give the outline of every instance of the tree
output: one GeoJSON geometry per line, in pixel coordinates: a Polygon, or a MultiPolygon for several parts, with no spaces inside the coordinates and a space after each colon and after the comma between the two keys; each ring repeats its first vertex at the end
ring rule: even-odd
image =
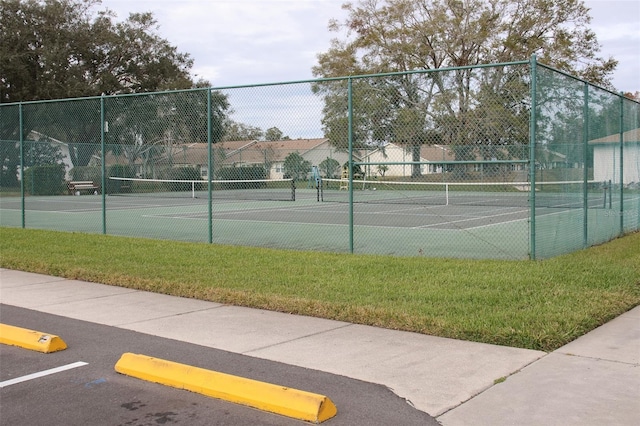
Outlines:
{"type": "Polygon", "coordinates": [[[3,0],[0,4],[0,55],[3,69],[0,78],[0,102],[10,102],[98,95],[104,93],[115,94],[189,88],[195,85],[188,73],[193,63],[188,54],[178,52],[176,48],[157,34],[157,23],[152,13],[133,13],[124,22],[116,22],[114,13],[107,9],[94,12],[94,8],[100,4],[100,0],[3,0]]]}
{"type": "Polygon", "coordinates": [[[274,127],[267,129],[264,136],[266,141],[277,141],[281,140],[288,139],[288,137],[284,137],[283,132],[279,129],[277,127],[274,127]]]}
{"type": "Polygon", "coordinates": [[[325,177],[330,178],[335,178],[340,170],[340,163],[336,160],[328,157],[322,161],[318,166],[320,171],[325,177]]]}
{"type": "MultiPolygon", "coordinates": [[[[535,53],[540,61],[598,84],[610,85],[609,78],[617,63],[614,59],[603,59],[598,56],[599,48],[595,35],[589,28],[588,10],[580,0],[362,0],[342,6],[349,13],[344,23],[333,20],[329,25],[332,31],[346,31],[346,40],[334,39],[328,51],[318,55],[318,65],[313,68],[314,75],[322,78],[378,73],[403,72],[526,60],[535,53]]],[[[360,144],[382,144],[387,141],[405,145],[414,162],[419,161],[420,145],[427,143],[445,143],[458,146],[499,145],[507,143],[526,143],[526,99],[528,95],[526,77],[518,67],[504,67],[491,69],[465,68],[429,73],[409,73],[381,78],[353,79],[352,139],[356,148],[360,144]]],[[[317,83],[313,90],[326,96],[323,123],[326,135],[334,144],[336,129],[346,132],[346,86],[337,82],[317,83]]],[[[486,155],[474,148],[455,151],[469,159],[486,155]]],[[[412,176],[420,175],[419,167],[414,164],[412,176]]]]}
{"type": "MultiPolygon", "coordinates": [[[[208,138],[207,99],[208,89],[182,92],[170,92],[130,97],[111,97],[105,100],[106,118],[109,123],[108,142],[123,153],[132,166],[140,158],[144,166],[153,163],[156,158],[163,158],[170,167],[179,145],[185,148],[187,143],[207,142],[208,138]]],[[[224,135],[223,122],[226,118],[226,112],[229,106],[226,96],[214,90],[211,94],[211,134],[213,143],[219,142],[224,135]]]]}
{"type": "Polygon", "coordinates": [[[63,154],[59,146],[48,142],[30,142],[25,145],[24,156],[24,166],[26,167],[50,165],[61,165],[63,162],[63,154]]]}
{"type": "MultiPolygon", "coordinates": [[[[352,175],[353,179],[361,179],[365,177],[365,174],[360,165],[356,164],[352,166],[352,175]]],[[[348,161],[343,164],[342,169],[344,171],[348,171],[349,167],[349,163],[348,161]]]]}
{"type": "MultiPolygon", "coordinates": [[[[193,82],[189,74],[193,62],[187,54],[178,52],[176,48],[157,34],[157,23],[152,13],[131,14],[125,21],[116,22],[114,13],[108,10],[94,11],[100,0],[3,0],[0,4],[0,61],[2,65],[0,76],[0,103],[60,98],[74,98],[104,94],[116,94],[202,87],[206,82],[193,82]]],[[[84,166],[95,152],[100,140],[100,106],[96,100],[80,100],[62,105],[49,106],[34,104],[25,107],[25,120],[21,130],[25,136],[36,127],[41,133],[70,143],[70,158],[75,166],[84,166]]],[[[9,143],[2,143],[2,182],[16,184],[13,169],[18,157],[15,146],[9,143]]],[[[0,140],[19,141],[19,125],[16,119],[5,120],[7,114],[3,113],[0,140]]]]}
{"type": "Polygon", "coordinates": [[[600,48],[596,36],[588,26],[591,20],[588,7],[580,0],[361,0],[357,4],[347,3],[342,6],[349,14],[344,24],[333,19],[328,29],[335,32],[346,30],[349,38],[344,41],[334,39],[328,52],[318,55],[319,63],[313,70],[316,76],[331,77],[378,72],[390,72],[441,68],[525,60],[535,53],[541,62],[586,79],[592,83],[609,85],[609,77],[618,63],[613,58],[603,59],[598,56],[600,48]]]}
{"type": "Polygon", "coordinates": [[[624,95],[626,98],[640,102],[640,91],[635,91],[634,93],[630,92],[625,92],[624,95]]]}
{"type": "MultiPolygon", "coordinates": [[[[388,100],[394,97],[387,89],[376,84],[376,79],[357,79],[352,82],[352,140],[354,149],[361,149],[373,146],[382,146],[384,142],[389,140],[392,129],[392,118],[394,103],[388,100]]],[[[316,83],[312,87],[314,93],[323,93],[325,97],[322,122],[325,137],[329,139],[332,146],[344,151],[348,149],[348,129],[347,87],[346,80],[316,83]]]]}
{"type": "Polygon", "coordinates": [[[226,119],[223,124],[224,130],[224,141],[243,141],[260,140],[264,134],[263,130],[258,127],[245,124],[226,119]]]}
{"type": "Polygon", "coordinates": [[[283,166],[284,170],[284,176],[291,179],[298,180],[305,179],[307,175],[311,169],[311,163],[303,158],[300,154],[296,152],[292,152],[285,158],[283,166]]]}
{"type": "MultiPolygon", "coordinates": [[[[126,156],[131,165],[140,158],[145,168],[164,156],[170,163],[177,144],[208,141],[207,129],[210,121],[213,143],[221,140],[224,135],[223,123],[229,107],[226,96],[218,92],[211,92],[211,121],[207,118],[209,82],[202,80],[194,82],[189,74],[193,61],[157,34],[157,23],[152,13],[131,14],[125,21],[117,22],[109,9],[94,11],[100,0],[9,0],[0,2],[0,57],[3,63],[0,78],[0,102],[7,102],[148,92],[194,88],[199,90],[131,97],[104,97],[105,125],[110,125],[104,136],[109,150],[126,156]]],[[[24,121],[21,130],[25,136],[35,128],[41,133],[69,144],[69,156],[74,166],[86,166],[91,159],[100,155],[101,128],[101,100],[94,97],[51,103],[32,103],[23,105],[24,121]]],[[[16,111],[1,108],[0,140],[19,141],[19,128],[16,111]]],[[[19,161],[16,145],[2,143],[2,181],[15,184],[13,168],[19,161]]]]}
{"type": "Polygon", "coordinates": [[[0,185],[4,188],[13,188],[18,186],[18,166],[20,163],[20,156],[19,143],[20,115],[18,106],[4,106],[0,105],[0,185]]]}

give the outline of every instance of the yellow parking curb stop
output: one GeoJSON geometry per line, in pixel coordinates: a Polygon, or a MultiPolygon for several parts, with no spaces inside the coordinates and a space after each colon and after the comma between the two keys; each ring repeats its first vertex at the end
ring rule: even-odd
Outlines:
{"type": "Polygon", "coordinates": [[[50,334],[4,324],[0,324],[0,343],[8,345],[16,346],[44,353],[49,353],[67,349],[66,343],[58,336],[50,334]]]}
{"type": "Polygon", "coordinates": [[[213,371],[138,354],[124,353],[114,367],[117,372],[144,380],[198,393],[211,397],[310,422],[320,423],[335,416],[337,412],[335,405],[328,397],[321,395],[213,371]]]}

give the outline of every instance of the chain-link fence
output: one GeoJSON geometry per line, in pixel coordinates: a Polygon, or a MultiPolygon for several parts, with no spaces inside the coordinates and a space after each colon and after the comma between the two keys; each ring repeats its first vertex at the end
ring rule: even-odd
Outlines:
{"type": "Polygon", "coordinates": [[[3,160],[0,181],[0,225],[265,247],[412,256],[488,258],[544,258],[598,244],[640,228],[640,104],[532,61],[516,63],[274,84],[0,105],[0,148],[3,160]]]}

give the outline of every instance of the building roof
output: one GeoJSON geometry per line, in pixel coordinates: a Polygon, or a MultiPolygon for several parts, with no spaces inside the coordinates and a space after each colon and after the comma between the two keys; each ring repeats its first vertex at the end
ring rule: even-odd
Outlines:
{"type": "Polygon", "coordinates": [[[283,162],[286,157],[291,153],[296,152],[302,155],[312,150],[328,143],[328,139],[321,138],[319,139],[306,139],[271,141],[254,141],[250,144],[238,149],[233,150],[231,145],[226,142],[216,144],[215,149],[221,148],[224,149],[225,157],[222,164],[262,164],[266,162],[283,162]]]}
{"type": "MultiPolygon", "coordinates": [[[[616,133],[611,135],[589,141],[589,145],[602,144],[620,144],[620,133],[616,133]]],[[[640,143],[640,128],[636,128],[625,132],[622,134],[624,143],[640,143]]]]}
{"type": "MultiPolygon", "coordinates": [[[[438,162],[439,161],[455,161],[455,153],[449,146],[439,145],[420,145],[420,161],[438,162]]],[[[367,154],[371,155],[384,150],[394,149],[407,150],[405,146],[392,143],[388,143],[382,148],[375,149],[375,150],[367,154]]]]}
{"type": "Polygon", "coordinates": [[[436,145],[422,145],[420,149],[420,155],[423,161],[455,161],[455,154],[448,146],[436,145]]]}
{"type": "MultiPolygon", "coordinates": [[[[328,139],[322,138],[315,139],[304,139],[269,141],[229,141],[219,142],[213,145],[213,155],[217,157],[221,151],[223,155],[222,164],[229,166],[233,165],[262,164],[266,162],[283,162],[286,157],[293,152],[297,152],[301,155],[326,145],[328,150],[328,139]]],[[[204,165],[208,163],[208,145],[204,143],[194,143],[175,146],[172,153],[172,164],[204,165]]]]}

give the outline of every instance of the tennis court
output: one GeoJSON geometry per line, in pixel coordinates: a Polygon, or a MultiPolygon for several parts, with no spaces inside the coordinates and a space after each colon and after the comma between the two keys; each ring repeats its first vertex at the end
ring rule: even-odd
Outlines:
{"type": "MultiPolygon", "coordinates": [[[[183,185],[183,191],[131,193],[104,195],[26,196],[24,219],[27,227],[80,232],[103,233],[115,235],[207,242],[210,231],[213,243],[292,249],[350,252],[351,238],[350,229],[353,229],[353,252],[360,253],[395,255],[432,255],[452,257],[470,257],[520,259],[529,257],[529,208],[519,202],[507,203],[484,193],[482,202],[470,202],[469,193],[454,203],[452,194],[448,203],[417,202],[415,189],[410,200],[395,192],[395,200],[383,190],[354,189],[354,198],[369,197],[365,202],[356,202],[351,205],[338,197],[348,197],[348,191],[320,191],[316,188],[297,188],[292,195],[289,182],[276,189],[268,187],[240,188],[230,191],[213,191],[210,209],[206,191],[197,193],[191,183],[183,185]],[[373,192],[382,202],[371,199],[373,192]]],[[[565,207],[543,207],[536,209],[536,220],[565,221],[567,230],[582,216],[582,210],[565,207]]],[[[5,226],[20,226],[22,202],[20,197],[1,197],[0,202],[0,225],[5,226]]],[[[608,213],[598,192],[598,208],[594,208],[593,221],[600,215],[604,221],[608,213]]],[[[426,198],[442,197],[429,191],[426,198]]],[[[472,195],[479,198],[480,193],[476,191],[472,195]]]]}
{"type": "Polygon", "coordinates": [[[532,59],[527,61],[476,66],[279,83],[19,103],[2,105],[4,173],[0,197],[0,225],[7,226],[274,248],[404,256],[516,259],[542,259],[599,244],[640,229],[640,103],[566,75],[532,59]],[[410,82],[417,99],[399,100],[397,88],[399,80],[410,82]],[[280,130],[280,141],[265,137],[261,122],[280,130]],[[282,114],[282,101],[298,113],[282,114]]]}
{"type": "MultiPolygon", "coordinates": [[[[528,209],[519,207],[463,206],[395,204],[368,204],[355,204],[354,211],[354,223],[359,226],[386,228],[429,229],[469,229],[528,219],[528,209]]],[[[311,225],[348,225],[349,205],[341,202],[317,202],[315,190],[298,189],[296,202],[236,200],[213,200],[212,207],[214,220],[311,225]]],[[[131,225],[134,235],[136,218],[162,218],[176,220],[208,220],[207,198],[151,198],[147,196],[131,196],[123,197],[106,195],[105,210],[111,215],[118,215],[129,219],[125,225],[131,225]]],[[[72,222],[85,222],[81,216],[101,215],[102,208],[102,195],[83,195],[79,196],[34,196],[25,198],[26,216],[47,215],[58,218],[68,215],[72,222]]],[[[2,197],[0,201],[2,212],[7,215],[19,213],[21,208],[20,197],[2,197]]]]}

